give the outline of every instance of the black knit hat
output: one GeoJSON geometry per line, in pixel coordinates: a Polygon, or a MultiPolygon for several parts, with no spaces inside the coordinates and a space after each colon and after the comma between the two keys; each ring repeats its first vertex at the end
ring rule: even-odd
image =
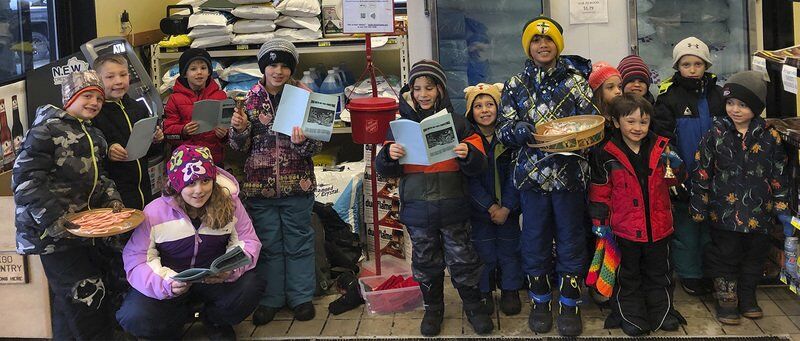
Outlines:
{"type": "Polygon", "coordinates": [[[751,109],[755,116],[759,116],[764,109],[767,90],[767,82],[763,73],[755,71],[743,71],[735,74],[729,78],[723,89],[723,95],[725,99],[735,98],[743,102],[751,109]]]}
{"type": "Polygon", "coordinates": [[[420,76],[427,76],[433,78],[437,82],[442,85],[443,88],[446,88],[446,77],[442,67],[437,61],[425,59],[423,59],[413,64],[411,69],[409,73],[409,84],[413,86],[415,79],[420,76]]]}
{"type": "Polygon", "coordinates": [[[213,71],[211,57],[208,52],[203,49],[197,48],[190,48],[182,53],[179,59],[179,69],[180,77],[185,77],[188,70],[189,66],[192,62],[196,60],[200,60],[204,61],[207,65],[210,75],[213,71]]]}

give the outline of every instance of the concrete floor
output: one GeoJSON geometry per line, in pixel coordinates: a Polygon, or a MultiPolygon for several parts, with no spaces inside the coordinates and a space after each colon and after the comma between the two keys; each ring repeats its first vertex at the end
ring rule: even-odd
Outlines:
{"type": "MultiPolygon", "coordinates": [[[[337,316],[328,313],[327,304],[336,299],[335,294],[314,299],[316,318],[307,322],[294,321],[289,310],[282,310],[273,322],[256,328],[249,319],[235,327],[239,339],[264,339],[318,337],[368,337],[372,336],[391,337],[419,337],[419,325],[423,314],[422,310],[390,315],[371,315],[361,307],[337,316]]],[[[800,341],[800,298],[792,293],[785,287],[758,288],[758,299],[765,316],[758,320],[743,319],[743,324],[736,326],[722,326],[714,318],[712,297],[697,298],[687,295],[679,288],[675,290],[675,305],[689,323],[676,332],[655,332],[652,336],[779,335],[791,335],[793,340],[800,341]]],[[[471,336],[475,335],[463,314],[460,300],[450,281],[446,280],[446,310],[441,336],[471,336]]],[[[499,312],[494,315],[495,330],[491,336],[535,336],[526,326],[530,305],[524,305],[522,313],[514,316],[506,316],[499,312]]],[[[623,336],[621,329],[603,330],[604,319],[609,313],[591,303],[584,303],[582,307],[584,330],[583,336],[623,336]]],[[[188,327],[185,338],[191,340],[206,340],[201,322],[188,327]]],[[[558,335],[554,328],[552,332],[544,335],[558,335]]]]}

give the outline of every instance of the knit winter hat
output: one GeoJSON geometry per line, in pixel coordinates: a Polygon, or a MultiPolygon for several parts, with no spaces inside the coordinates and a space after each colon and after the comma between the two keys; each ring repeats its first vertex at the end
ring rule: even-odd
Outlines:
{"type": "Polygon", "coordinates": [[[707,69],[711,67],[712,63],[710,58],[710,54],[708,46],[698,38],[694,37],[689,37],[682,40],[676,44],[673,50],[673,68],[677,70],[678,68],[677,64],[682,57],[686,55],[693,55],[705,61],[707,69]]]}
{"type": "Polygon", "coordinates": [[[649,68],[640,56],[630,55],[621,59],[617,68],[621,75],[623,88],[628,83],[638,79],[647,84],[648,88],[652,84],[652,80],[649,68]]]}
{"type": "Polygon", "coordinates": [[[206,63],[210,75],[213,69],[211,57],[208,52],[203,49],[197,48],[190,48],[182,53],[179,59],[179,71],[180,77],[185,77],[189,67],[192,62],[196,60],[200,60],[206,63]]]}
{"type": "Polygon", "coordinates": [[[620,72],[615,68],[607,63],[602,61],[592,64],[592,71],[589,76],[588,81],[591,88],[594,91],[601,86],[605,81],[614,76],[620,77],[622,79],[620,72]]]}
{"type": "Polygon", "coordinates": [[[472,121],[473,119],[470,114],[472,110],[472,106],[475,99],[480,95],[488,95],[493,98],[497,107],[501,106],[500,105],[501,92],[503,88],[503,83],[485,84],[487,83],[480,83],[473,86],[469,86],[464,89],[466,101],[466,115],[468,120],[472,121]]]}
{"type": "Polygon", "coordinates": [[[411,69],[409,73],[409,84],[413,85],[416,78],[422,76],[428,76],[435,79],[444,87],[446,87],[446,77],[444,71],[442,67],[437,61],[425,59],[423,59],[413,64],[411,69]]]}
{"type": "Polygon", "coordinates": [[[216,167],[213,162],[211,151],[207,147],[191,145],[182,145],[176,148],[167,164],[167,173],[170,184],[172,188],[179,192],[185,187],[193,182],[205,179],[210,179],[214,180],[216,177],[216,167]]]}
{"type": "Polygon", "coordinates": [[[296,67],[299,62],[299,56],[294,44],[287,40],[282,38],[275,38],[269,40],[262,45],[257,55],[259,69],[263,74],[266,67],[269,65],[276,63],[282,63],[289,67],[293,75],[296,67]]]}
{"type": "Polygon", "coordinates": [[[528,58],[533,59],[530,53],[530,44],[535,35],[542,35],[550,37],[556,45],[558,55],[564,50],[563,30],[559,23],[549,17],[543,16],[539,16],[526,23],[524,27],[521,41],[523,50],[528,58]]]}
{"type": "Polygon", "coordinates": [[[61,83],[62,100],[63,108],[65,109],[69,107],[78,97],[81,94],[88,91],[98,91],[104,98],[105,96],[103,84],[94,69],[82,72],[78,71],[69,74],[65,80],[61,83]]]}
{"type": "Polygon", "coordinates": [[[753,112],[757,117],[764,110],[767,91],[767,80],[764,73],[753,71],[741,71],[730,77],[723,88],[723,95],[725,99],[735,98],[745,103],[753,112]]]}

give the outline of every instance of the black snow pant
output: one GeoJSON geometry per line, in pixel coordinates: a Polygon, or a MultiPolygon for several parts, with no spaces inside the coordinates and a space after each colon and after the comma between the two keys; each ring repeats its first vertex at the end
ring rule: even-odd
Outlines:
{"type": "Polygon", "coordinates": [[[449,270],[452,282],[456,288],[467,287],[476,287],[479,282],[482,270],[482,264],[471,240],[471,228],[468,221],[443,226],[434,223],[427,226],[406,226],[413,245],[412,258],[412,270],[415,280],[421,283],[428,283],[443,276],[446,265],[449,270]]]}

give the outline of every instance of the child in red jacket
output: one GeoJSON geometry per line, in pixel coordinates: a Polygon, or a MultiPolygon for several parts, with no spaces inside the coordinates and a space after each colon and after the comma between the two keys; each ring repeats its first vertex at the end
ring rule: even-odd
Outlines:
{"type": "Polygon", "coordinates": [[[672,305],[672,292],[674,288],[670,263],[669,247],[670,237],[673,232],[669,187],[681,183],[686,176],[682,166],[682,161],[675,152],[668,150],[668,139],[648,131],[654,108],[644,97],[631,94],[625,94],[612,100],[609,112],[615,128],[610,138],[592,152],[592,176],[589,192],[589,211],[596,233],[603,234],[610,229],[618,245],[621,258],[612,297],[613,312],[606,321],[606,327],[620,327],[628,336],[639,336],[658,329],[673,331],[678,329],[683,319],[672,305]],[[671,177],[665,177],[668,166],[676,173],[671,177]]]}
{"type": "Polygon", "coordinates": [[[224,150],[223,145],[228,133],[228,127],[217,127],[210,131],[197,134],[198,123],[192,120],[192,113],[195,102],[208,99],[223,100],[227,98],[226,94],[220,88],[218,84],[211,77],[212,63],[210,55],[204,49],[191,48],[182,53],[179,59],[179,68],[180,76],[175,83],[172,94],[168,99],[165,109],[164,131],[165,139],[175,146],[183,144],[188,144],[207,147],[211,150],[214,163],[221,166],[224,159],[224,150]]]}

